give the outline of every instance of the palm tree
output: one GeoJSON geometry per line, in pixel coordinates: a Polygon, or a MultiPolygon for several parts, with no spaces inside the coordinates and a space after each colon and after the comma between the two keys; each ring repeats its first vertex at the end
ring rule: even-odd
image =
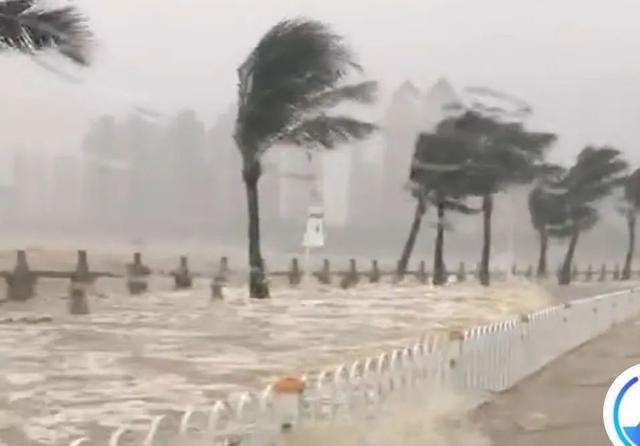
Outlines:
{"type": "Polygon", "coordinates": [[[537,169],[547,150],[557,139],[554,134],[528,131],[519,123],[503,123],[481,115],[475,112],[468,112],[460,117],[451,119],[448,123],[444,123],[444,128],[470,141],[474,146],[473,162],[475,175],[474,183],[476,188],[473,194],[482,197],[483,229],[483,241],[479,274],[481,284],[486,286],[490,285],[490,261],[493,206],[493,196],[510,185],[530,182],[535,176],[537,169]]]}
{"type": "Polygon", "coordinates": [[[283,20],[265,34],[238,70],[239,84],[238,112],[234,137],[243,161],[242,173],[247,195],[249,226],[250,296],[254,298],[268,298],[269,293],[260,246],[258,183],[262,173],[261,156],[275,144],[284,143],[302,147],[331,149],[340,143],[366,137],[377,128],[374,124],[360,121],[351,117],[330,115],[326,113],[344,101],[370,102],[374,100],[377,84],[371,81],[347,86],[342,84],[349,73],[363,71],[354,61],[353,55],[340,36],[334,33],[323,23],[306,19],[283,20]]]}
{"type": "Polygon", "coordinates": [[[582,150],[578,156],[576,163],[572,166],[559,184],[564,190],[563,199],[565,201],[567,222],[562,228],[558,228],[553,235],[559,237],[570,238],[569,246],[559,275],[559,285],[568,285],[571,281],[571,269],[580,233],[592,228],[598,222],[598,213],[595,207],[596,202],[610,194],[612,190],[624,180],[623,174],[627,167],[627,163],[620,158],[620,151],[610,147],[595,147],[589,146],[582,150]]]}
{"type": "Polygon", "coordinates": [[[75,7],[69,6],[54,8],[41,6],[42,2],[38,0],[5,0],[0,2],[0,52],[8,50],[14,50],[30,54],[49,49],[54,49],[77,64],[84,65],[89,65],[89,49],[91,34],[87,26],[86,19],[75,7]]]}
{"type": "Polygon", "coordinates": [[[540,242],[539,255],[539,259],[536,274],[538,278],[546,278],[548,273],[547,254],[550,232],[556,227],[563,225],[565,222],[564,204],[563,197],[553,190],[552,185],[541,182],[532,189],[530,193],[528,202],[531,220],[533,226],[538,233],[540,242]]]}
{"type": "Polygon", "coordinates": [[[635,246],[636,220],[636,216],[640,209],[640,169],[636,169],[632,174],[627,177],[624,183],[624,200],[626,204],[624,211],[627,221],[627,225],[629,233],[629,243],[624,265],[622,276],[623,281],[631,279],[631,270],[635,246]]]}
{"type": "MultiPolygon", "coordinates": [[[[468,214],[479,212],[465,204],[464,200],[477,186],[474,181],[475,177],[470,162],[473,156],[473,149],[466,140],[451,134],[442,134],[440,127],[435,134],[421,134],[418,139],[410,173],[410,183],[414,192],[418,197],[420,207],[420,200],[431,202],[437,208],[437,231],[434,255],[433,276],[433,285],[443,285],[447,278],[444,260],[444,247],[445,215],[448,210],[468,214]]],[[[415,221],[407,244],[412,243],[415,238],[413,232],[415,221]]]]}

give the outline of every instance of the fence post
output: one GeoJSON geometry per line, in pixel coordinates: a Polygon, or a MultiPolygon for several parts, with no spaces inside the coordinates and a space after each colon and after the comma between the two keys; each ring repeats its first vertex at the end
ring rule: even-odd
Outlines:
{"type": "Polygon", "coordinates": [[[372,259],[372,268],[369,277],[370,283],[377,283],[380,281],[381,275],[379,268],[378,260],[374,259],[373,261],[372,259]]]}
{"type": "Polygon", "coordinates": [[[150,269],[142,263],[142,257],[140,252],[135,252],[133,256],[133,262],[126,265],[127,277],[127,286],[130,294],[135,295],[143,293],[148,290],[148,278],[151,273],[150,269]]]}
{"type": "Polygon", "coordinates": [[[24,301],[33,298],[35,295],[35,286],[37,281],[37,277],[30,269],[27,259],[26,252],[23,250],[18,250],[16,256],[16,264],[13,271],[6,276],[7,288],[7,299],[15,301],[24,301]]]}
{"type": "Polygon", "coordinates": [[[466,281],[466,275],[467,277],[466,271],[465,264],[464,262],[460,262],[458,271],[456,277],[457,281],[461,283],[466,281]]]}
{"type": "Polygon", "coordinates": [[[173,278],[174,276],[175,289],[186,289],[191,288],[193,284],[193,280],[188,264],[188,260],[187,256],[180,256],[180,263],[178,268],[172,272],[173,278]]]}
{"type": "Polygon", "coordinates": [[[574,264],[573,267],[571,275],[572,279],[572,281],[576,281],[578,277],[579,273],[577,265],[574,264]]]}
{"type": "Polygon", "coordinates": [[[349,267],[349,271],[346,273],[341,282],[341,288],[345,289],[353,287],[357,284],[359,280],[358,276],[356,260],[354,259],[350,259],[349,267]]]}
{"type": "Polygon", "coordinates": [[[530,264],[529,264],[525,273],[525,278],[531,280],[533,277],[533,266],[530,264]]]}
{"type": "Polygon", "coordinates": [[[621,277],[620,270],[620,265],[618,264],[616,264],[614,269],[613,276],[613,280],[620,280],[620,275],[621,277]]]}
{"type": "Polygon", "coordinates": [[[590,282],[593,278],[593,269],[591,264],[589,264],[587,270],[585,274],[585,281],[590,282]]]}
{"type": "Polygon", "coordinates": [[[426,264],[424,260],[421,260],[419,264],[419,268],[417,273],[417,277],[420,283],[422,284],[426,284],[428,280],[428,274],[426,271],[426,264]]]}
{"type": "Polygon", "coordinates": [[[604,282],[605,281],[607,277],[607,273],[606,266],[607,265],[603,264],[600,273],[599,280],[600,282],[604,282]]]}
{"type": "Polygon", "coordinates": [[[69,309],[71,315],[84,315],[89,314],[89,307],[87,297],[87,292],[92,280],[88,263],[87,254],[85,250],[79,250],[77,253],[77,263],[75,272],[71,276],[69,295],[70,302],[69,309]]]}
{"type": "Polygon", "coordinates": [[[323,284],[327,285],[331,283],[331,278],[330,263],[329,259],[323,259],[323,265],[322,270],[319,274],[319,281],[322,285],[323,284]]]}
{"type": "Polygon", "coordinates": [[[303,398],[305,387],[305,383],[301,379],[294,377],[285,377],[276,382],[274,389],[274,398],[273,402],[274,414],[282,432],[288,432],[295,426],[301,425],[302,420],[303,398]]]}
{"type": "MultiPolygon", "coordinates": [[[[301,282],[301,271],[300,271],[298,258],[292,258],[291,263],[290,270],[288,276],[290,286],[298,286],[301,282]]],[[[307,274],[306,270],[304,273],[307,274]]]]}

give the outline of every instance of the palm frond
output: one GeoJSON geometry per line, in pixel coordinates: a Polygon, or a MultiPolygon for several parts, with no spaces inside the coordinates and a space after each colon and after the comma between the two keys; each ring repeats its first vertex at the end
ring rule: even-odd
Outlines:
{"type": "Polygon", "coordinates": [[[336,34],[324,23],[306,19],[283,20],[268,31],[238,70],[239,84],[239,107],[235,138],[241,150],[255,155],[274,142],[292,134],[294,128],[298,127],[308,111],[306,106],[312,98],[331,90],[351,71],[362,69],[355,61],[352,53],[340,36],[336,34]]]}
{"type": "Polygon", "coordinates": [[[332,108],[346,101],[356,102],[366,104],[374,103],[377,98],[378,84],[376,81],[367,81],[359,83],[347,85],[331,89],[308,98],[307,102],[303,105],[306,110],[324,110],[332,108]]]}
{"type": "Polygon", "coordinates": [[[322,115],[306,120],[280,137],[280,142],[288,143],[307,147],[320,146],[327,149],[332,149],[338,144],[347,142],[351,140],[365,138],[377,130],[377,125],[344,116],[332,116],[322,115]]]}
{"type": "Polygon", "coordinates": [[[69,6],[52,9],[40,9],[38,0],[7,0],[0,2],[0,50],[15,50],[27,53],[32,53],[48,49],[54,49],[77,64],[84,65],[89,65],[89,48],[92,35],[88,27],[86,18],[76,8],[69,6]]]}

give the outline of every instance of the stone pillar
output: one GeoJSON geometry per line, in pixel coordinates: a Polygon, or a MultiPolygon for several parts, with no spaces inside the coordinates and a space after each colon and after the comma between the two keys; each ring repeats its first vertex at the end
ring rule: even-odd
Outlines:
{"type": "Polygon", "coordinates": [[[74,282],[73,279],[70,285],[69,306],[69,310],[70,314],[75,315],[85,315],[89,314],[89,309],[87,293],[89,287],[89,283],[78,282],[74,282]]]}
{"type": "Polygon", "coordinates": [[[127,264],[126,268],[127,272],[127,284],[130,294],[135,295],[143,293],[148,291],[148,279],[151,273],[150,269],[142,263],[141,253],[137,252],[133,254],[133,261],[131,264],[127,264]]]}
{"type": "Polygon", "coordinates": [[[193,280],[192,275],[189,269],[188,262],[188,258],[185,256],[181,256],[179,266],[176,270],[172,272],[173,278],[174,276],[175,289],[187,289],[191,288],[193,284],[193,280]]]}
{"type": "Polygon", "coordinates": [[[585,276],[585,281],[590,282],[593,278],[593,269],[591,264],[589,264],[586,271],[585,276]]]}
{"type": "Polygon", "coordinates": [[[418,270],[416,275],[418,280],[421,284],[425,284],[429,281],[429,276],[426,270],[426,264],[424,260],[420,261],[418,270]]]}
{"type": "Polygon", "coordinates": [[[466,281],[466,270],[464,262],[460,262],[458,271],[456,277],[457,281],[461,283],[466,281]]]}
{"type": "Polygon", "coordinates": [[[222,256],[220,260],[218,275],[224,282],[228,281],[230,271],[228,259],[226,256],[222,256]]]}
{"type": "Polygon", "coordinates": [[[225,280],[221,275],[216,275],[213,279],[211,286],[211,300],[223,300],[224,296],[223,291],[225,280]]]}
{"type": "Polygon", "coordinates": [[[601,268],[600,276],[599,277],[599,281],[602,282],[606,281],[607,277],[607,273],[606,266],[604,263],[601,268]]]}
{"type": "Polygon", "coordinates": [[[17,253],[16,264],[13,271],[5,278],[7,285],[7,299],[14,301],[24,301],[33,298],[35,295],[35,287],[37,280],[37,276],[30,270],[27,259],[26,252],[20,249],[17,253]]]}
{"type": "Polygon", "coordinates": [[[529,264],[525,273],[525,278],[531,280],[533,277],[533,266],[530,264],[529,264]]]}
{"type": "Polygon", "coordinates": [[[369,277],[370,283],[377,283],[379,282],[381,278],[381,274],[379,268],[378,260],[373,259],[375,260],[372,260],[372,268],[369,277]]]}
{"type": "Polygon", "coordinates": [[[331,284],[331,278],[330,263],[329,259],[324,259],[323,262],[323,266],[322,270],[319,275],[319,280],[321,284],[325,284],[326,285],[331,284]]]}
{"type": "Polygon", "coordinates": [[[299,262],[297,258],[292,258],[291,263],[290,270],[288,274],[289,284],[292,286],[296,286],[300,284],[302,279],[302,276],[299,265],[299,262]]]}
{"type": "Polygon", "coordinates": [[[359,280],[356,261],[355,259],[350,259],[350,263],[349,270],[344,276],[341,282],[341,287],[344,289],[351,288],[357,285],[359,280]]]}

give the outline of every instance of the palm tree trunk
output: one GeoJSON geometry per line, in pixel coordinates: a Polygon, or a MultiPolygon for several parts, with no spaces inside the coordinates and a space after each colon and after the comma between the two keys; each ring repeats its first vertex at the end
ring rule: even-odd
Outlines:
{"type": "Polygon", "coordinates": [[[421,225],[422,218],[426,209],[426,199],[420,196],[417,200],[417,204],[412,225],[410,231],[409,236],[406,242],[400,259],[398,263],[397,276],[401,280],[406,273],[407,267],[414,248],[416,239],[421,225]]]}
{"type": "Polygon", "coordinates": [[[634,212],[630,212],[627,216],[627,222],[629,234],[629,242],[628,249],[625,261],[624,269],[622,275],[622,280],[629,280],[631,277],[631,269],[635,247],[636,216],[634,212]]]}
{"type": "Polygon", "coordinates": [[[483,243],[482,252],[479,275],[480,283],[484,286],[490,286],[490,261],[491,239],[491,224],[493,208],[493,196],[489,194],[483,197],[482,209],[483,211],[483,243]]]}
{"type": "Polygon", "coordinates": [[[243,171],[243,177],[245,184],[247,196],[248,213],[249,225],[248,229],[249,245],[249,258],[250,272],[249,276],[250,298],[265,299],[270,297],[264,269],[264,263],[261,255],[260,242],[260,224],[259,207],[258,182],[261,172],[260,164],[256,161],[250,162],[246,162],[243,171]]]}
{"type": "Polygon", "coordinates": [[[434,256],[433,279],[433,285],[441,285],[445,284],[447,280],[443,257],[444,251],[444,223],[445,207],[444,202],[438,202],[437,213],[438,218],[437,223],[437,236],[434,256]]]}
{"type": "Polygon", "coordinates": [[[579,230],[575,227],[571,238],[568,250],[566,254],[565,258],[559,277],[559,285],[569,285],[571,282],[571,269],[576,248],[579,236],[579,230]]]}
{"type": "Polygon", "coordinates": [[[539,231],[540,245],[539,260],[537,270],[537,277],[540,279],[547,277],[547,262],[548,240],[548,234],[546,228],[542,227],[539,231]]]}

